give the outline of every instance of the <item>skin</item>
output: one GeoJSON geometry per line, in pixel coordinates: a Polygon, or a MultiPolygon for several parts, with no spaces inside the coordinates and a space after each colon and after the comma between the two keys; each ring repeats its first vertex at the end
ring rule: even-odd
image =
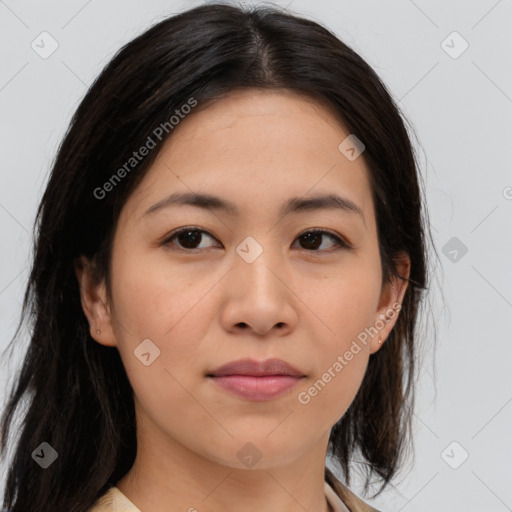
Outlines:
{"type": "MultiPolygon", "coordinates": [[[[307,390],[349,349],[359,333],[372,326],[397,303],[401,303],[408,283],[398,279],[381,289],[381,270],[375,216],[367,167],[362,155],[351,162],[337,147],[350,134],[325,106],[293,92],[237,91],[180,121],[145,177],[123,207],[115,234],[112,258],[112,303],[108,301],[104,281],[97,282],[84,256],[76,267],[83,309],[89,321],[91,335],[99,344],[117,347],[134,391],[138,437],[137,458],[132,468],[116,485],[142,511],[194,510],[205,511],[328,511],[324,490],[324,470],[330,430],[351,404],[363,379],[370,355],[380,349],[398,317],[398,313],[367,343],[306,406],[297,401],[299,393],[307,390]],[[294,388],[275,399],[259,402],[243,399],[226,392],[205,376],[210,371],[224,363],[246,357],[263,360],[274,356],[285,360],[307,375],[294,388]],[[144,216],[147,209],[172,192],[210,192],[237,203],[239,216],[182,204],[144,216]],[[278,216],[279,209],[289,197],[308,197],[319,192],[335,192],[350,199],[360,207],[364,217],[341,210],[323,209],[278,216]],[[138,345],[147,337],[160,349],[160,355],[147,367],[133,354],[138,345]],[[327,233],[310,245],[300,236],[314,228],[327,230],[353,244],[351,249],[338,248],[327,233]],[[186,225],[207,231],[193,244],[186,236],[161,245],[167,234],[186,225]],[[249,264],[235,250],[250,235],[264,251],[249,264]],[[261,459],[249,469],[236,455],[248,441],[261,453],[261,459]]],[[[402,276],[409,277],[410,260],[404,253],[397,269],[402,276]]]]}

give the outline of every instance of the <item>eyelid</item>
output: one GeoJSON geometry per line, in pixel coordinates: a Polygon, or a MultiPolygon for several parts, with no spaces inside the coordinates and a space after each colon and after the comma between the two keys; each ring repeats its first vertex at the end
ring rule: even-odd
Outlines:
{"type": "MultiPolygon", "coordinates": [[[[313,227],[304,230],[295,237],[294,242],[302,236],[308,233],[318,233],[330,236],[334,241],[338,249],[332,249],[319,251],[303,249],[306,252],[313,254],[317,253],[319,255],[328,253],[339,252],[345,250],[349,250],[354,248],[353,244],[345,237],[327,228],[313,227]]],[[[205,234],[218,241],[216,237],[208,231],[198,226],[183,226],[172,231],[165,235],[159,245],[169,245],[174,237],[186,231],[196,231],[205,234]]],[[[192,253],[195,251],[199,251],[201,249],[183,249],[176,246],[176,250],[192,253]]]]}
{"type": "Polygon", "coordinates": [[[352,248],[351,242],[345,237],[341,235],[334,231],[328,229],[326,228],[314,227],[312,228],[308,228],[297,235],[296,239],[307,233],[315,233],[319,232],[323,234],[328,235],[338,240],[341,244],[347,248],[352,248]]]}
{"type": "MultiPolygon", "coordinates": [[[[218,241],[216,237],[208,231],[198,226],[182,226],[184,227],[177,228],[166,234],[163,238],[159,244],[164,246],[171,245],[171,240],[176,236],[183,232],[190,231],[196,231],[205,234],[214,239],[218,241]]],[[[191,252],[199,250],[197,249],[182,249],[176,246],[176,250],[181,250],[187,252],[191,252]]]]}

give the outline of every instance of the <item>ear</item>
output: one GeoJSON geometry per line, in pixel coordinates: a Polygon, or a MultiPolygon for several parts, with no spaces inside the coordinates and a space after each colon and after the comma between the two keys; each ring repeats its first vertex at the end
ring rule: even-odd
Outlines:
{"type": "Polygon", "coordinates": [[[89,322],[91,337],[101,344],[107,346],[116,346],[116,342],[112,326],[111,308],[108,303],[105,283],[97,278],[94,266],[84,255],[75,259],[74,264],[75,272],[79,285],[82,308],[89,322]]]}
{"type": "Polygon", "coordinates": [[[395,324],[398,318],[405,293],[409,283],[406,279],[408,279],[410,274],[410,258],[408,254],[402,251],[394,259],[397,273],[405,279],[398,277],[393,277],[391,283],[386,283],[382,290],[378,308],[376,312],[373,325],[378,332],[372,339],[371,344],[370,353],[372,354],[376,352],[381,348],[395,324]]]}

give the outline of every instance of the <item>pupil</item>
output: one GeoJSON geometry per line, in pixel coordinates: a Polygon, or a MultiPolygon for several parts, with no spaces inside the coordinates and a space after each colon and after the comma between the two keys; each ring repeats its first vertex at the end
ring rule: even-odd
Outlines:
{"type": "MultiPolygon", "coordinates": [[[[321,238],[320,234],[315,232],[310,232],[312,233],[304,234],[302,238],[306,240],[306,245],[310,244],[312,241],[316,239],[317,241],[321,238]]],[[[312,244],[314,248],[316,248],[320,245],[313,242],[312,244]]]]}
{"type": "Polygon", "coordinates": [[[186,248],[197,248],[193,245],[197,245],[200,241],[201,237],[200,233],[196,231],[190,230],[191,231],[187,231],[180,233],[178,237],[181,245],[182,245],[186,248]],[[190,244],[194,247],[189,247],[187,244],[187,238],[192,240],[192,244],[190,244]],[[185,241],[185,243],[182,242],[183,238],[185,241]]]}

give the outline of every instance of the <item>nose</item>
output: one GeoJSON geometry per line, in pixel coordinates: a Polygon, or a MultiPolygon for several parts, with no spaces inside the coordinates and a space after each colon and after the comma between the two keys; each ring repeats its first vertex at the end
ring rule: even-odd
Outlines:
{"type": "Polygon", "coordinates": [[[233,333],[246,331],[262,336],[284,336],[294,330],[298,322],[297,305],[298,299],[293,290],[293,277],[291,269],[287,269],[286,265],[271,255],[269,250],[263,250],[259,257],[249,263],[237,254],[234,260],[234,265],[224,281],[226,299],[221,314],[221,322],[225,330],[233,333]]]}

